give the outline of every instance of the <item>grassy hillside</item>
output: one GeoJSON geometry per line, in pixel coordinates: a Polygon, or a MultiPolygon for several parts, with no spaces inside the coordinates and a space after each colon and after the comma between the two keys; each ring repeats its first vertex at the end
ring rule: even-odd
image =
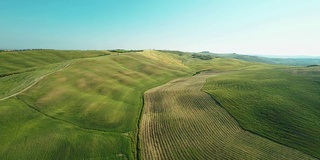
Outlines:
{"type": "Polygon", "coordinates": [[[5,97],[16,93],[34,84],[45,76],[57,71],[73,63],[74,62],[70,60],[75,60],[81,58],[96,57],[100,56],[109,55],[110,53],[106,51],[70,51],[48,50],[29,50],[25,51],[18,51],[4,52],[0,52],[0,90],[0,99],[5,97]]]}
{"type": "Polygon", "coordinates": [[[41,67],[44,65],[61,62],[73,59],[81,58],[94,57],[106,55],[110,54],[110,52],[104,51],[69,51],[49,50],[28,50],[30,51],[26,51],[4,52],[0,52],[0,77],[4,76],[4,75],[12,73],[18,73],[26,71],[35,70],[35,67],[41,67]]]}
{"type": "Polygon", "coordinates": [[[37,82],[42,80],[45,77],[49,75],[59,71],[69,66],[72,62],[70,60],[69,62],[59,63],[52,64],[37,68],[35,68],[31,71],[12,74],[0,78],[0,84],[1,82],[0,89],[0,100],[3,100],[12,97],[37,84],[37,82]]]}
{"type": "MultiPolygon", "coordinates": [[[[153,51],[113,53],[108,51],[67,51],[38,50],[34,51],[0,52],[0,138],[0,159],[134,159],[138,147],[136,139],[139,119],[141,112],[143,94],[146,90],[163,84],[173,79],[189,76],[204,70],[212,70],[216,72],[227,72],[231,75],[220,75],[222,81],[232,75],[237,77],[249,73],[266,71],[270,72],[273,79],[282,78],[285,87],[289,88],[284,80],[289,77],[282,77],[278,70],[279,66],[273,66],[227,58],[216,58],[209,60],[204,60],[197,58],[192,58],[192,54],[173,51],[153,51]]],[[[285,68],[280,71],[288,75],[298,77],[296,82],[309,83],[307,88],[314,88],[311,93],[319,95],[315,85],[319,83],[317,67],[308,67],[309,70],[285,68]]],[[[297,128],[309,132],[310,120],[318,124],[319,119],[315,118],[319,112],[310,110],[300,117],[301,121],[294,121],[294,123],[300,123],[297,128]],[[306,124],[306,128],[300,127],[306,124]]],[[[316,101],[317,96],[307,99],[303,98],[293,101],[311,100],[305,105],[310,106],[316,101]]],[[[310,141],[305,141],[297,136],[300,143],[305,145],[298,149],[303,150],[310,141]]],[[[305,139],[314,140],[313,145],[318,140],[316,136],[305,139]]],[[[280,135],[292,134],[279,129],[280,135]]],[[[289,136],[289,141],[282,141],[295,147],[289,136]]],[[[310,130],[310,136],[314,135],[318,131],[310,130]]],[[[282,84],[279,84],[276,88],[281,91],[282,84]]],[[[261,73],[262,79],[268,79],[261,73]]],[[[207,89],[214,94],[214,89],[207,89]]],[[[255,87],[259,91],[259,83],[255,87]]],[[[310,150],[312,154],[318,150],[310,150]]],[[[231,82],[237,84],[237,79],[231,82]]],[[[239,84],[243,83],[239,77],[239,84]]],[[[257,75],[252,75],[252,80],[257,75]]],[[[257,129],[263,130],[263,126],[257,129]]],[[[261,92],[262,95],[267,93],[261,92]]],[[[295,112],[292,116],[296,116],[295,112]]]]}
{"type": "MultiPolygon", "coordinates": [[[[2,139],[0,153],[3,159],[13,157],[14,152],[9,149],[19,150],[18,159],[28,159],[28,157],[38,157],[48,159],[54,155],[60,155],[59,159],[70,159],[71,154],[76,154],[75,159],[107,157],[111,159],[118,158],[125,158],[133,159],[135,150],[137,124],[142,104],[141,97],[144,91],[178,77],[191,75],[193,71],[176,60],[176,55],[169,55],[157,52],[147,52],[133,53],[90,58],[73,61],[69,66],[53,73],[45,77],[35,85],[26,91],[12,98],[1,101],[0,110],[0,114],[13,116],[1,116],[1,128],[0,136],[6,138],[2,139]],[[32,137],[28,143],[23,142],[31,136],[32,137]],[[29,145],[33,147],[30,153],[29,145]],[[106,153],[101,151],[108,149],[106,153]],[[102,145],[97,142],[103,141],[102,145]],[[60,153],[62,149],[65,153],[60,153]],[[93,137],[89,136],[93,133],[93,137]],[[46,147],[49,143],[50,147],[46,147]]],[[[26,72],[25,74],[35,75],[35,72],[41,72],[41,68],[31,72],[26,72]]],[[[2,78],[14,80],[16,75],[11,75],[2,78]]],[[[24,83],[24,79],[22,78],[13,83],[24,83]]],[[[60,64],[69,63],[68,61],[60,64]]],[[[59,63],[51,65],[58,65],[59,63]]]]}
{"type": "Polygon", "coordinates": [[[128,159],[126,158],[132,159],[132,155],[130,153],[130,140],[124,136],[114,133],[101,132],[85,129],[45,115],[29,107],[28,105],[16,98],[12,98],[0,102],[0,145],[0,159],[76,159],[128,159]]]}
{"type": "Polygon", "coordinates": [[[319,67],[312,67],[308,68],[301,68],[273,69],[252,70],[242,71],[230,74],[223,75],[209,79],[206,84],[204,90],[209,93],[227,109],[227,111],[237,119],[243,128],[259,134],[281,143],[300,150],[316,157],[320,159],[320,136],[320,114],[319,110],[320,88],[320,71],[319,67]]]}
{"type": "Polygon", "coordinates": [[[176,77],[187,75],[188,69],[183,66],[176,65],[170,62],[168,58],[164,57],[168,61],[167,63],[160,59],[152,59],[147,56],[158,58],[157,54],[153,55],[146,53],[133,53],[127,55],[111,56],[81,60],[76,62],[64,70],[44,79],[27,92],[23,93],[19,97],[38,109],[43,112],[51,115],[85,127],[107,131],[123,132],[124,133],[134,130],[136,126],[135,121],[136,121],[141,103],[140,97],[147,88],[156,86],[176,77]]]}
{"type": "Polygon", "coordinates": [[[206,93],[200,90],[208,77],[212,77],[212,74],[200,74],[193,77],[177,79],[166,84],[152,89],[146,92],[145,97],[145,104],[140,133],[141,141],[142,158],[147,160],[150,159],[154,160],[159,159],[251,159],[295,159],[299,160],[304,159],[312,159],[309,156],[298,151],[276,143],[256,135],[242,130],[234,119],[206,93]]]}
{"type": "Polygon", "coordinates": [[[191,53],[187,53],[178,51],[158,51],[160,52],[173,55],[177,55],[176,56],[175,58],[179,60],[183,64],[187,66],[195,72],[211,70],[211,71],[220,72],[224,72],[241,70],[256,69],[271,68],[269,67],[275,68],[280,66],[273,66],[271,65],[254,62],[250,62],[226,57],[221,58],[219,57],[215,57],[212,59],[207,60],[203,60],[198,58],[191,58],[193,57],[191,53]]]}
{"type": "Polygon", "coordinates": [[[259,56],[243,55],[234,53],[226,54],[207,53],[197,53],[199,54],[206,55],[210,55],[215,57],[224,58],[229,58],[241,60],[251,62],[255,62],[271,64],[278,65],[286,65],[299,66],[316,65],[320,65],[320,59],[319,57],[311,58],[272,58],[259,56]]]}

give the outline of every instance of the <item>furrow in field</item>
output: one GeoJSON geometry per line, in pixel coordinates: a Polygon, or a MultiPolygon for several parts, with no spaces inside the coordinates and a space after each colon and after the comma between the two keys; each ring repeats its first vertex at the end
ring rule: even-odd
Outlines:
{"type": "Polygon", "coordinates": [[[312,159],[307,155],[298,151],[245,131],[241,129],[236,121],[220,106],[207,94],[201,90],[205,82],[206,78],[214,76],[211,74],[207,73],[192,77],[174,80],[164,85],[152,89],[146,92],[144,96],[145,103],[140,132],[141,146],[141,154],[143,159],[230,159],[312,159]]]}

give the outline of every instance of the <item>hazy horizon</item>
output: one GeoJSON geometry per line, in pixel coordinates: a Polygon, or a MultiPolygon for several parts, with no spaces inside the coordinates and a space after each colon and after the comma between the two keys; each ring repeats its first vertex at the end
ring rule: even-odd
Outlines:
{"type": "Polygon", "coordinates": [[[34,48],[86,50],[122,49],[162,49],[195,52],[208,51],[216,53],[235,53],[251,55],[268,56],[320,56],[320,49],[319,45],[320,39],[320,1],[316,0],[303,1],[299,0],[258,1],[244,0],[228,0],[224,1],[212,0],[204,0],[194,1],[190,0],[178,1],[171,1],[167,0],[157,1],[137,0],[137,1],[113,0],[104,1],[100,0],[93,1],[83,0],[74,1],[70,0],[43,1],[37,0],[24,1],[20,0],[13,0],[9,1],[0,1],[0,8],[2,12],[0,19],[2,23],[0,29],[0,49],[29,49],[34,48]]]}

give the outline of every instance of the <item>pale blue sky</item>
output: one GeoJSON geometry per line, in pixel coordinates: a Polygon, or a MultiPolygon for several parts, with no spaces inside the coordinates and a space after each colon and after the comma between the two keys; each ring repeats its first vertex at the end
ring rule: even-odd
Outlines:
{"type": "Polygon", "coordinates": [[[0,0],[0,48],[6,49],[39,48],[66,49],[114,49],[118,48],[131,49],[167,49],[187,51],[202,51],[206,50],[214,52],[233,52],[245,54],[284,55],[320,55],[320,0],[53,0],[0,0]]]}

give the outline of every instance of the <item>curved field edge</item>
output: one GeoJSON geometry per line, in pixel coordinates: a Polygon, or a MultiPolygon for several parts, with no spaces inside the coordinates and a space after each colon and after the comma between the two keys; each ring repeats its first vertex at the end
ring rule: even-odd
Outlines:
{"type": "MultiPolygon", "coordinates": [[[[51,154],[62,154],[57,158],[70,159],[70,153],[76,153],[78,159],[90,157],[94,159],[133,159],[135,154],[136,132],[142,102],[139,98],[145,90],[162,84],[172,79],[187,76],[199,71],[211,69],[218,71],[248,69],[259,67],[264,68],[262,64],[244,62],[230,59],[218,58],[208,61],[202,61],[198,59],[193,59],[187,54],[170,54],[154,51],[145,51],[141,53],[120,54],[94,58],[83,59],[64,70],[44,78],[29,90],[18,96],[20,103],[24,103],[23,108],[33,107],[32,111],[42,115],[55,122],[63,123],[63,125],[55,125],[51,126],[51,122],[41,121],[38,116],[33,116],[26,114],[27,118],[23,118],[25,110],[14,110],[18,104],[11,101],[14,97],[5,100],[0,106],[2,116],[0,119],[1,127],[0,133],[8,137],[0,140],[1,144],[6,144],[7,151],[2,153],[1,159],[13,157],[14,152],[8,152],[15,149],[16,145],[20,151],[17,159],[23,159],[23,155],[39,157],[43,159],[49,159],[51,154]],[[98,130],[108,133],[92,141],[88,140],[80,143],[82,132],[77,132],[75,128],[80,128],[91,131],[98,130]],[[98,139],[104,142],[115,136],[117,140],[109,145],[122,146],[123,150],[112,149],[108,152],[100,152],[100,147],[109,148],[107,142],[99,147],[98,139]],[[46,134],[56,132],[61,135],[53,141],[57,146],[52,145],[48,148],[42,147],[47,143],[46,134]],[[17,122],[22,129],[25,124],[28,129],[18,130],[12,130],[17,122]],[[75,145],[88,145],[88,149],[82,150],[75,145]],[[40,140],[30,141],[29,136],[40,140]],[[25,135],[26,139],[16,138],[20,136],[25,135]],[[38,122],[37,126],[28,122],[38,122]],[[71,138],[75,133],[78,138],[71,138]],[[106,119],[102,115],[107,112],[106,119]],[[42,152],[36,151],[39,147],[42,152]],[[61,147],[64,151],[58,152],[61,147]],[[89,147],[98,151],[92,151],[89,147]],[[33,149],[27,148],[32,145],[33,149]],[[83,117],[85,121],[80,121],[83,117]],[[101,120],[103,125],[99,125],[101,120]],[[17,136],[16,132],[21,132],[17,136]]],[[[1,78],[9,78],[19,84],[27,86],[25,76],[32,76],[47,66],[62,64],[73,59],[98,56],[110,54],[106,51],[49,51],[38,51],[34,54],[30,52],[19,52],[15,56],[1,57],[4,53],[0,53],[1,69],[6,76],[1,78]],[[13,76],[22,75],[19,79],[13,76]],[[2,70],[3,65],[6,69],[2,70]]],[[[0,83],[0,87],[6,87],[5,83],[0,83]]],[[[86,138],[90,134],[84,134],[86,138]]],[[[44,71],[39,76],[44,75],[44,71]]],[[[13,83],[9,85],[16,86],[13,83]]]]}
{"type": "Polygon", "coordinates": [[[0,159],[128,159],[132,159],[130,152],[130,140],[124,136],[117,134],[88,130],[53,119],[35,111],[27,106],[22,102],[15,98],[11,98],[0,102],[0,123],[1,121],[0,130],[1,142],[0,153],[0,159]]]}
{"type": "Polygon", "coordinates": [[[320,96],[320,87],[319,68],[289,68],[285,69],[269,69],[245,71],[241,71],[207,79],[204,90],[217,100],[239,123],[244,129],[270,139],[277,142],[296,149],[313,156],[319,158],[320,149],[320,122],[319,102],[320,96]]]}
{"type": "Polygon", "coordinates": [[[200,74],[194,77],[174,80],[164,85],[148,90],[145,94],[145,101],[144,112],[142,119],[140,134],[142,159],[314,159],[303,153],[250,133],[243,130],[239,127],[237,122],[207,94],[201,91],[206,78],[213,76],[200,74]]]}
{"type": "MultiPolygon", "coordinates": [[[[130,159],[134,159],[136,148],[136,137],[139,114],[142,106],[140,97],[145,90],[160,85],[178,77],[191,75],[193,71],[176,60],[174,56],[146,52],[142,53],[135,53],[116,55],[85,59],[76,60],[73,64],[62,70],[49,75],[24,92],[17,95],[19,102],[24,104],[23,107],[27,107],[53,121],[57,121],[64,125],[87,130],[94,132],[105,132],[104,137],[107,139],[109,134],[118,136],[121,140],[110,144],[110,146],[103,146],[106,148],[114,146],[122,146],[123,150],[105,153],[100,153],[98,147],[96,152],[91,153],[92,158],[102,155],[108,157],[130,159]]],[[[73,142],[65,140],[73,132],[64,132],[60,126],[55,128],[48,127],[47,130],[59,130],[62,138],[53,140],[53,142],[59,141],[56,146],[41,153],[37,153],[38,148],[43,148],[47,141],[42,133],[26,130],[21,131],[22,135],[34,133],[35,137],[42,139],[43,143],[29,141],[28,144],[33,146],[32,152],[45,159],[50,159],[47,154],[54,154],[56,149],[61,147],[60,144],[68,148],[64,153],[66,157],[74,152],[80,153],[78,158],[81,159],[81,154],[79,148],[72,146],[73,142]]],[[[18,139],[16,143],[11,143],[14,137],[15,130],[10,130],[15,126],[7,124],[10,121],[17,121],[17,123],[23,123],[22,119],[16,119],[7,116],[3,116],[4,119],[0,119],[4,132],[0,132],[6,138],[1,140],[1,144],[5,144],[6,148],[13,148],[17,147],[18,139]]],[[[7,111],[15,115],[15,117],[23,117],[23,113],[12,109],[18,104],[8,100],[16,99],[13,97],[2,101],[0,108],[3,109],[0,114],[7,115],[7,111]]],[[[28,149],[21,149],[19,154],[22,159],[24,154],[27,157],[33,154],[28,152],[28,149]]],[[[12,153],[7,150],[2,152],[2,156],[9,158],[12,153]]],[[[38,117],[29,117],[31,121],[38,121],[38,117]]],[[[21,147],[26,147],[20,137],[21,147]]],[[[31,129],[41,130],[38,125],[31,129]]],[[[86,153],[83,158],[89,158],[86,153]]],[[[40,126],[44,125],[39,120],[40,126]]]]}

